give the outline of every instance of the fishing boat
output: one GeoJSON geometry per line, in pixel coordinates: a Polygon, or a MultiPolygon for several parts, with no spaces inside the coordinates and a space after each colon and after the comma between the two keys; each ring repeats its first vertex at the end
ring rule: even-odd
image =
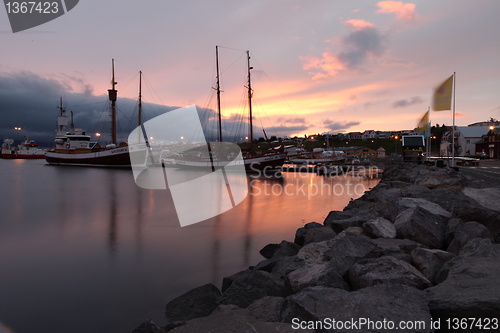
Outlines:
{"type": "Polygon", "coordinates": [[[315,148],[312,153],[305,153],[301,154],[291,157],[289,155],[289,162],[293,164],[332,164],[345,162],[346,158],[346,154],[342,151],[329,150],[325,150],[321,148],[315,148]]]}
{"type": "Polygon", "coordinates": [[[57,122],[58,128],[56,132],[55,146],[47,151],[45,155],[45,159],[49,164],[56,165],[86,166],[105,167],[130,167],[129,148],[126,142],[117,143],[116,122],[116,106],[117,94],[114,70],[114,59],[112,62],[112,88],[108,90],[108,95],[111,102],[112,141],[109,145],[102,146],[96,142],[91,142],[91,136],[87,134],[85,130],[75,127],[72,114],[70,128],[68,128],[68,117],[65,110],[62,105],[62,98],[60,101],[59,114],[57,118],[57,122]]]}
{"type": "MultiPolygon", "coordinates": [[[[247,59],[247,90],[248,108],[249,130],[249,147],[242,150],[243,163],[247,172],[254,172],[278,170],[283,164],[286,158],[286,154],[283,147],[272,148],[265,150],[258,150],[254,148],[253,131],[252,101],[253,91],[251,84],[251,70],[254,68],[250,66],[250,56],[249,51],[246,51],[247,59]]],[[[226,150],[223,145],[221,108],[220,97],[220,78],[218,50],[218,46],[216,46],[216,84],[218,123],[219,144],[215,145],[220,149],[211,149],[209,144],[209,151],[204,153],[199,149],[195,149],[178,155],[175,159],[176,165],[182,168],[202,168],[211,167],[213,168],[224,167],[231,163],[240,163],[242,162],[230,162],[232,157],[226,150]]]]}
{"type": "Polygon", "coordinates": [[[13,139],[5,139],[2,145],[1,154],[1,158],[12,159],[43,159],[45,156],[45,149],[41,149],[35,141],[31,139],[27,136],[25,136],[25,141],[20,144],[16,147],[13,145],[14,141],[13,139]]]}

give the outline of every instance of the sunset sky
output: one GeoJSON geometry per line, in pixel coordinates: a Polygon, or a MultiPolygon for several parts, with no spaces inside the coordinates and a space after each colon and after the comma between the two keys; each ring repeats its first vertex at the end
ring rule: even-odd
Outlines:
{"type": "MultiPolygon", "coordinates": [[[[48,132],[52,135],[59,96],[63,97],[66,105],[82,118],[102,110],[91,107],[81,107],[101,100],[109,87],[111,58],[115,58],[119,95],[123,103],[137,99],[138,70],[143,70],[145,82],[143,93],[145,102],[178,107],[194,104],[207,108],[215,77],[215,45],[221,45],[222,93],[223,116],[230,122],[243,107],[246,62],[244,50],[250,50],[251,56],[256,128],[264,127],[270,135],[299,135],[328,132],[413,129],[431,102],[432,90],[456,71],[456,98],[457,126],[500,117],[500,44],[498,34],[500,30],[500,0],[465,1],[461,0],[415,1],[254,0],[175,1],[83,0],[70,12],[46,24],[15,34],[11,31],[5,9],[0,9],[0,109],[3,119],[0,125],[0,137],[12,136],[13,126],[23,126],[34,133],[48,132]]],[[[451,124],[451,112],[432,112],[431,123],[451,124]]]]}

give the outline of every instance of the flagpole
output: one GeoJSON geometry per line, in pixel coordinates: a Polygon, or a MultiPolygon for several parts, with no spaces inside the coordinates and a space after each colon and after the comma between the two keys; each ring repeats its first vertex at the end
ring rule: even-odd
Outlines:
{"type": "Polygon", "coordinates": [[[429,159],[431,152],[431,145],[430,147],[431,141],[432,143],[430,136],[431,138],[431,128],[430,111],[430,106],[429,106],[427,111],[429,116],[428,121],[428,130],[427,145],[427,149],[426,158],[428,162],[429,160],[429,159]]]}
{"type": "Polygon", "coordinates": [[[452,160],[451,167],[455,167],[455,98],[456,72],[454,72],[453,77],[453,111],[452,132],[452,160]]]}

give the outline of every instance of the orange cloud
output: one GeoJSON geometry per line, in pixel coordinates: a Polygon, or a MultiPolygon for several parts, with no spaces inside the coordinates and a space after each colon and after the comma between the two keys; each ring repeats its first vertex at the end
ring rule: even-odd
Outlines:
{"type": "Polygon", "coordinates": [[[376,13],[384,13],[395,14],[397,19],[402,21],[409,22],[416,22],[417,14],[415,10],[416,5],[412,3],[404,3],[401,1],[381,1],[377,3],[377,4],[380,9],[376,13]]]}
{"type": "Polygon", "coordinates": [[[345,65],[339,60],[337,56],[332,54],[328,52],[323,52],[322,57],[310,56],[299,57],[304,62],[303,67],[304,70],[318,69],[322,72],[309,72],[313,75],[312,79],[315,80],[323,79],[330,76],[335,76],[341,71],[346,69],[345,65]]]}
{"type": "Polygon", "coordinates": [[[359,19],[350,19],[344,22],[346,24],[356,29],[361,29],[369,27],[373,27],[375,26],[371,23],[367,21],[359,19]]]}

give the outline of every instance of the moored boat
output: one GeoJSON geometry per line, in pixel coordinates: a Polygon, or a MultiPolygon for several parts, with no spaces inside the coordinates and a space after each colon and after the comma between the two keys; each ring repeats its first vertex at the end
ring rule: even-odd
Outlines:
{"type": "Polygon", "coordinates": [[[11,159],[43,159],[45,156],[45,149],[41,149],[35,141],[31,139],[27,136],[25,136],[25,141],[20,144],[16,147],[13,145],[14,141],[13,139],[5,139],[2,145],[1,156],[2,158],[11,159]]]}
{"type": "MultiPolygon", "coordinates": [[[[282,166],[285,161],[286,157],[283,147],[273,148],[266,150],[256,150],[253,146],[253,127],[252,102],[253,90],[251,84],[251,71],[249,51],[246,51],[247,57],[247,91],[249,118],[249,148],[242,150],[242,162],[230,162],[224,157],[219,159],[216,152],[211,151],[209,144],[208,154],[183,154],[175,158],[176,165],[182,168],[203,168],[210,167],[215,168],[227,166],[230,163],[244,163],[246,172],[253,172],[278,170],[278,168],[282,166]]],[[[223,142],[221,121],[220,94],[218,54],[218,48],[216,45],[216,57],[217,77],[215,89],[217,93],[218,128],[219,134],[219,143],[223,142]]]]}
{"type": "Polygon", "coordinates": [[[49,164],[56,165],[86,166],[107,167],[130,167],[129,147],[126,142],[117,143],[116,126],[116,109],[117,91],[115,87],[116,84],[114,74],[114,59],[112,65],[112,89],[108,90],[109,99],[111,102],[112,126],[112,143],[102,146],[95,142],[91,142],[91,136],[87,134],[85,130],[74,127],[73,118],[69,129],[68,128],[68,118],[65,110],[62,105],[62,99],[59,108],[60,112],[57,118],[57,123],[58,127],[55,142],[56,146],[48,150],[45,155],[45,159],[49,164]]]}

